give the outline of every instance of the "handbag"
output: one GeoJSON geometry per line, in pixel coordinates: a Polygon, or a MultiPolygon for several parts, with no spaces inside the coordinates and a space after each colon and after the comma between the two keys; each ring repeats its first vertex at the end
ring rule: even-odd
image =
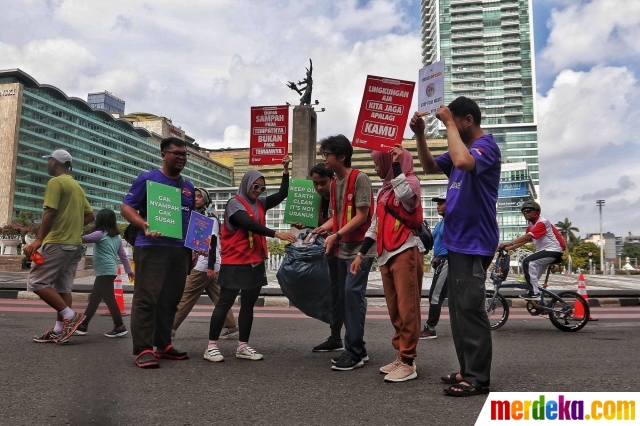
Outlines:
{"type": "MultiPolygon", "coordinates": [[[[130,246],[134,247],[136,238],[140,231],[142,230],[131,223],[130,222],[123,232],[123,238],[130,246]]],[[[146,205],[146,199],[144,207],[139,210],[139,215],[146,219],[147,212],[146,205]]],[[[184,185],[185,180],[181,175],[179,181],[178,179],[178,184],[173,186],[180,188],[184,185]]]]}
{"type": "MultiPolygon", "coordinates": [[[[433,248],[434,240],[429,224],[425,218],[422,222],[419,228],[412,228],[414,232],[418,237],[421,241],[427,253],[433,248]]],[[[395,212],[391,210],[385,204],[385,211],[390,214],[406,226],[408,226],[404,219],[403,219],[395,212]]]]}

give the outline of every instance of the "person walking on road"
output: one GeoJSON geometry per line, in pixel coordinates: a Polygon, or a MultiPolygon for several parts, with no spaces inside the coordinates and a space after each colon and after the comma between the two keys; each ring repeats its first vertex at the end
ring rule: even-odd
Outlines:
{"type": "MultiPolygon", "coordinates": [[[[328,266],[331,283],[332,321],[330,326],[331,334],[325,341],[311,348],[313,352],[319,352],[340,351],[344,350],[341,334],[343,323],[339,300],[338,273],[338,260],[339,250],[336,245],[333,251],[327,255],[328,266]]],[[[318,226],[320,227],[332,217],[332,212],[330,206],[330,197],[331,183],[334,176],[333,172],[325,167],[324,163],[318,163],[311,169],[309,174],[312,179],[316,192],[321,196],[319,208],[319,217],[318,226]]],[[[304,229],[303,225],[295,222],[291,225],[299,229],[304,229]]]]}
{"type": "Polygon", "coordinates": [[[448,253],[447,249],[442,246],[442,238],[445,224],[444,220],[446,211],[446,191],[435,197],[430,200],[437,203],[437,213],[444,218],[435,225],[433,232],[434,244],[433,250],[434,254],[431,263],[434,273],[430,289],[429,296],[430,303],[429,305],[428,318],[420,335],[420,339],[433,339],[437,338],[437,333],[435,328],[438,323],[440,318],[442,305],[447,296],[447,287],[448,265],[447,257],[448,253]]]}
{"type": "Polygon", "coordinates": [[[383,179],[383,184],[377,198],[376,211],[359,253],[350,265],[350,273],[356,275],[359,271],[363,257],[370,247],[377,243],[377,253],[387,306],[395,332],[391,342],[397,353],[396,359],[380,368],[380,372],[385,374],[384,381],[401,382],[417,378],[417,367],[415,361],[421,324],[420,311],[424,255],[425,248],[416,233],[423,221],[423,212],[420,199],[420,182],[413,172],[413,157],[400,145],[396,145],[389,153],[377,151],[371,153],[378,176],[383,179]]]}
{"type": "Polygon", "coordinates": [[[529,288],[527,293],[519,296],[525,300],[535,300],[540,297],[539,290],[539,280],[549,264],[553,263],[560,259],[566,247],[566,243],[561,234],[553,224],[545,218],[541,216],[541,206],[532,199],[523,203],[521,207],[521,211],[528,223],[525,234],[507,243],[503,243],[498,246],[499,249],[513,250],[525,244],[533,242],[535,246],[536,252],[531,255],[524,258],[522,264],[525,280],[529,288]]]}
{"type": "Polygon", "coordinates": [[[43,301],[56,310],[57,320],[54,327],[33,338],[36,343],[63,342],[67,341],[84,319],[84,315],[75,312],[71,309],[72,301],[72,288],[78,264],[82,255],[82,227],[94,220],[94,213],[86,198],[84,191],[71,175],[72,165],[72,157],[66,150],[54,150],[50,155],[42,157],[48,159],[47,170],[51,178],[46,185],[42,219],[35,240],[23,247],[23,253],[29,258],[38,250],[44,257],[44,263],[34,264],[28,275],[28,290],[37,294],[43,301]]]}
{"type": "Polygon", "coordinates": [[[121,313],[114,294],[114,281],[117,275],[118,267],[117,262],[119,258],[129,279],[133,280],[135,276],[125,251],[114,211],[109,209],[102,209],[97,213],[93,232],[82,237],[82,243],[94,243],[93,265],[96,277],[89,298],[89,302],[84,312],[85,318],[75,332],[76,335],[86,335],[88,331],[88,326],[100,303],[103,299],[115,324],[113,330],[105,333],[105,337],[124,337],[128,332],[123,322],[121,313]]]}
{"type": "Polygon", "coordinates": [[[143,173],[137,177],[123,201],[120,214],[139,230],[136,237],[134,254],[136,282],[134,288],[130,325],[136,366],[143,368],[156,368],[160,366],[156,358],[183,360],[188,358],[188,354],[175,348],[171,340],[171,331],[178,304],[182,296],[191,260],[192,251],[184,246],[184,240],[188,227],[191,212],[195,207],[195,189],[192,183],[181,176],[189,154],[184,140],[173,137],[161,140],[160,147],[162,162],[162,168],[143,173]],[[163,237],[159,232],[150,232],[147,220],[147,181],[155,182],[179,188],[181,196],[182,230],[182,238],[163,237]]]}
{"type": "Polygon", "coordinates": [[[218,281],[221,288],[220,298],[211,315],[208,346],[204,354],[204,359],[214,362],[224,361],[224,357],[217,346],[225,320],[237,297],[241,293],[240,311],[238,316],[239,332],[239,343],[234,357],[241,359],[260,360],[264,357],[248,345],[254,314],[254,307],[263,286],[267,285],[265,260],[268,256],[266,236],[295,243],[298,237],[290,233],[281,233],[266,227],[266,212],[280,204],[288,196],[290,156],[286,155],[282,161],[284,168],[281,185],[277,193],[267,196],[263,195],[266,189],[264,176],[258,170],[248,170],[242,179],[236,195],[226,203],[221,238],[222,257],[218,281]]]}
{"type": "Polygon", "coordinates": [[[335,245],[339,245],[338,275],[340,306],[345,328],[345,350],[341,356],[332,360],[334,370],[347,371],[362,367],[369,360],[364,341],[364,330],[366,311],[366,288],[369,272],[376,252],[374,247],[364,255],[359,271],[355,274],[349,274],[351,264],[361,251],[361,247],[371,223],[374,209],[373,193],[371,183],[366,174],[351,167],[351,158],[353,154],[353,146],[343,134],[326,138],[321,141],[321,150],[326,168],[334,172],[336,176],[331,185],[331,203],[332,217],[320,227],[316,228],[313,232],[322,235],[332,234],[325,239],[326,254],[332,253],[335,245]]]}
{"type": "Polygon", "coordinates": [[[489,393],[492,352],[491,330],[485,307],[485,287],[486,273],[498,245],[499,233],[496,208],[501,168],[501,156],[499,148],[491,135],[484,133],[481,127],[481,113],[477,104],[471,99],[461,96],[450,103],[448,107],[442,106],[436,111],[436,117],[445,125],[449,151],[435,159],[428,148],[425,135],[425,123],[418,113],[411,118],[410,126],[416,136],[418,154],[424,173],[444,173],[449,178],[446,211],[446,225],[442,238],[443,246],[448,249],[448,297],[451,328],[460,371],[440,378],[450,387],[445,388],[445,394],[455,396],[471,396],[489,393]]]}
{"type": "MultiPolygon", "coordinates": [[[[211,203],[209,193],[203,188],[195,188],[196,211],[213,219],[213,232],[208,256],[198,256],[196,264],[191,271],[187,279],[184,292],[176,313],[173,324],[172,337],[191,311],[204,291],[205,291],[215,306],[218,302],[220,295],[220,287],[218,283],[218,276],[221,262],[220,225],[218,218],[207,210],[211,203]]],[[[219,338],[226,339],[238,337],[238,327],[233,314],[233,310],[228,311],[224,324],[225,330],[219,338]]]]}

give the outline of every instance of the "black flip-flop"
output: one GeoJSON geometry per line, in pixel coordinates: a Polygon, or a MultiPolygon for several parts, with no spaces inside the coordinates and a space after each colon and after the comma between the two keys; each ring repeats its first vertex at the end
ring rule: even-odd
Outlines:
{"type": "Polygon", "coordinates": [[[458,384],[453,384],[448,387],[444,389],[445,394],[452,396],[461,397],[466,397],[485,394],[488,394],[490,391],[489,387],[483,387],[479,385],[456,383],[458,384]],[[459,388],[458,390],[454,390],[453,388],[459,388]]]}
{"type": "Polygon", "coordinates": [[[441,376],[440,378],[443,383],[448,384],[457,384],[463,381],[463,379],[459,380],[455,379],[459,373],[455,372],[447,376],[441,376]]]}

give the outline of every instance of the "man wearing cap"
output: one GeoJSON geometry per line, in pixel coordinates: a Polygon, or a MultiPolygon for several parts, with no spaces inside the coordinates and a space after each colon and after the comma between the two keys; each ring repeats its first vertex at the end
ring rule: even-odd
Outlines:
{"type": "Polygon", "coordinates": [[[28,288],[58,312],[55,326],[32,340],[38,343],[58,342],[65,343],[84,319],[84,314],[74,312],[71,308],[72,302],[71,293],[77,267],[82,255],[82,237],[83,226],[94,220],[94,213],[86,198],[83,190],[70,174],[72,163],[72,156],[66,150],[55,150],[49,155],[42,157],[48,159],[47,170],[51,178],[46,185],[42,219],[36,238],[32,243],[23,247],[23,253],[29,258],[38,250],[44,257],[44,263],[34,264],[28,275],[28,288]]]}
{"type": "Polygon", "coordinates": [[[555,226],[548,220],[540,215],[541,211],[540,205],[534,201],[530,200],[523,203],[521,207],[521,211],[528,223],[525,234],[507,243],[503,243],[499,245],[499,249],[513,250],[525,244],[533,242],[536,249],[535,253],[525,258],[522,263],[525,279],[529,288],[528,293],[518,296],[526,300],[534,300],[539,298],[539,280],[548,265],[560,260],[566,247],[565,240],[555,226]]]}
{"type": "Polygon", "coordinates": [[[433,250],[433,256],[431,263],[434,273],[429,295],[430,303],[429,307],[428,318],[420,335],[420,339],[433,339],[437,338],[437,333],[435,327],[438,323],[440,318],[442,305],[444,300],[447,296],[447,289],[448,263],[447,259],[448,251],[442,244],[442,237],[444,230],[444,222],[446,206],[446,191],[431,200],[437,203],[437,212],[444,219],[435,225],[433,232],[434,243],[433,250]]]}

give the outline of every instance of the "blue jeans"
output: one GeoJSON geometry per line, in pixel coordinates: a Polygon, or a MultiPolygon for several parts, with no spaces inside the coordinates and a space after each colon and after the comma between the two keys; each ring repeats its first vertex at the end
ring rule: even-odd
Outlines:
{"type": "Polygon", "coordinates": [[[354,275],[349,272],[353,259],[338,259],[338,277],[340,306],[345,328],[345,336],[344,340],[345,348],[345,352],[354,359],[359,361],[365,353],[363,336],[367,304],[366,301],[366,289],[369,273],[374,259],[369,257],[363,259],[361,264],[360,271],[354,275]]]}

